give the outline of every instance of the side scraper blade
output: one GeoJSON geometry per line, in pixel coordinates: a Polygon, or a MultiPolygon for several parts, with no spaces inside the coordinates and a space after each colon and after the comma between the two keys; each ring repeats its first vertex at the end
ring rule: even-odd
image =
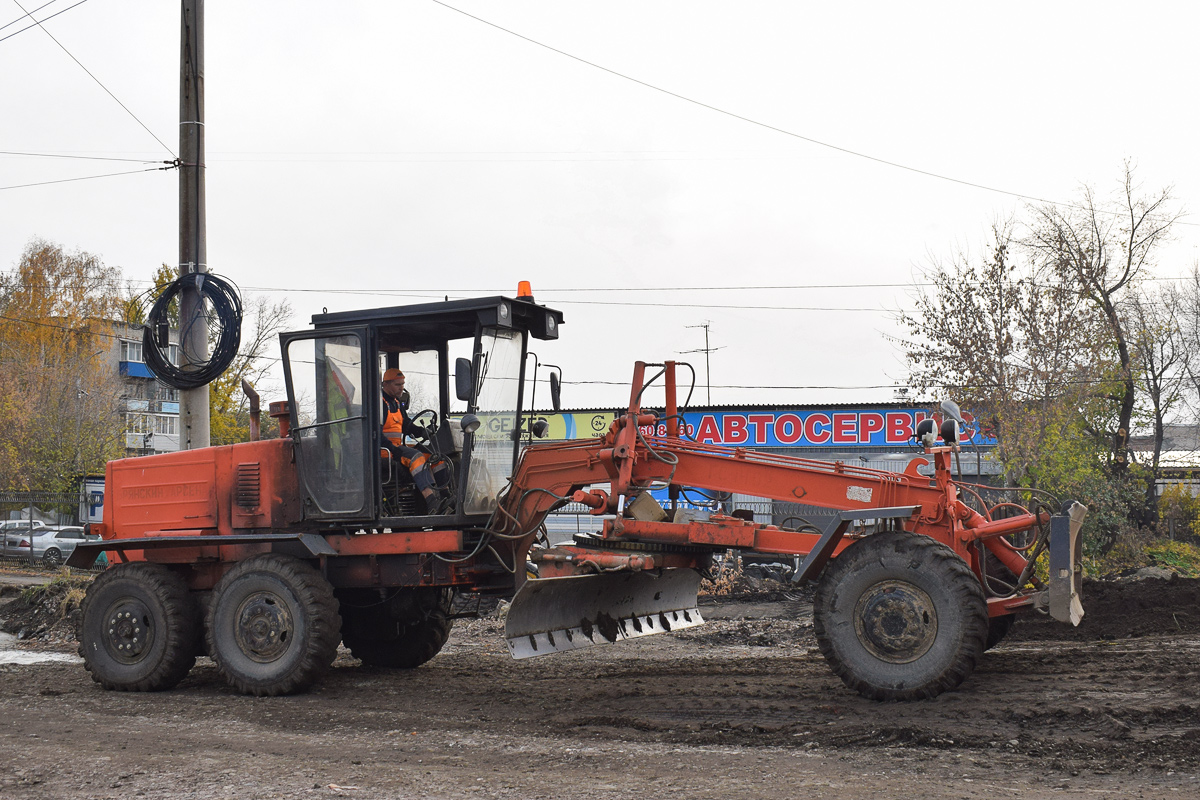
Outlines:
{"type": "Polygon", "coordinates": [[[1049,551],[1049,612],[1054,619],[1077,626],[1085,615],[1081,600],[1082,588],[1082,541],[1080,530],[1088,510],[1082,503],[1070,501],[1064,509],[1064,513],[1051,518],[1051,527],[1049,551]]]}
{"type": "Polygon", "coordinates": [[[659,575],[642,572],[615,572],[592,575],[527,580],[514,598],[507,614],[505,634],[512,658],[521,659],[692,627],[704,623],[696,604],[700,575],[692,569],[670,569],[659,575]]]}

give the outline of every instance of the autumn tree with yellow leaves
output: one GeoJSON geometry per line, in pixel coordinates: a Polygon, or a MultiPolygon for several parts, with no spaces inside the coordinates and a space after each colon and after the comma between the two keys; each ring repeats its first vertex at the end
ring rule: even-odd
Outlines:
{"type": "Polygon", "coordinates": [[[125,317],[119,282],[120,271],[106,266],[97,256],[81,251],[69,252],[52,243],[36,238],[29,243],[15,269],[0,276],[0,488],[14,490],[66,491],[72,488],[78,476],[101,471],[106,461],[123,453],[123,430],[120,412],[121,381],[107,361],[113,340],[112,321],[125,317]]]}

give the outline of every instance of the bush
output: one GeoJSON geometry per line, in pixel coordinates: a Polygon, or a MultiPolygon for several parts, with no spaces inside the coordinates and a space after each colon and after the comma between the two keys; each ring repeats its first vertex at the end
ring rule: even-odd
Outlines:
{"type": "Polygon", "coordinates": [[[1200,541],[1200,499],[1192,494],[1190,487],[1179,484],[1172,484],[1165,488],[1159,498],[1158,507],[1161,531],[1174,531],[1174,538],[1200,541]]]}

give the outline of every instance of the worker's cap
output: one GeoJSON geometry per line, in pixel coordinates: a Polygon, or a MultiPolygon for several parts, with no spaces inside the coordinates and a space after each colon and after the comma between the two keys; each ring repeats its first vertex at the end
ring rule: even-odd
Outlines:
{"type": "Polygon", "coordinates": [[[383,379],[384,382],[403,378],[404,374],[397,368],[389,368],[384,372],[383,379]]]}

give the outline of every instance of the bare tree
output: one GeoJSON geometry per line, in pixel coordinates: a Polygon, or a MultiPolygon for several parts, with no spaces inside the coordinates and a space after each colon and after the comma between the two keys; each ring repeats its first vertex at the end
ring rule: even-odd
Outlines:
{"type": "Polygon", "coordinates": [[[1078,410],[1087,403],[1098,376],[1105,371],[1101,320],[1072,288],[1059,282],[1039,284],[1029,263],[1021,260],[1012,222],[995,224],[983,259],[960,253],[925,276],[934,288],[915,296],[915,313],[901,315],[910,335],[900,343],[905,348],[910,368],[910,380],[918,389],[943,392],[973,409],[982,424],[997,438],[999,460],[1004,464],[1009,483],[1036,481],[1051,440],[1077,421],[1078,410]]]}
{"type": "Polygon", "coordinates": [[[1180,321],[1184,295],[1175,286],[1166,285],[1152,295],[1138,294],[1129,302],[1127,315],[1134,340],[1133,352],[1138,374],[1139,388],[1145,399],[1152,432],[1152,449],[1148,467],[1152,476],[1148,482],[1143,521],[1152,526],[1157,520],[1157,495],[1156,488],[1164,442],[1166,422],[1183,404],[1189,385],[1187,365],[1189,353],[1180,321]]]}
{"type": "Polygon", "coordinates": [[[1100,313],[1108,329],[1118,369],[1111,397],[1117,408],[1111,429],[1105,432],[1111,442],[1111,463],[1115,472],[1122,472],[1129,464],[1129,439],[1136,400],[1137,367],[1131,337],[1122,309],[1122,299],[1136,288],[1137,281],[1156,256],[1158,249],[1167,239],[1181,212],[1172,209],[1172,198],[1169,188],[1148,196],[1141,195],[1134,178],[1132,165],[1126,162],[1122,189],[1116,200],[1099,200],[1091,187],[1084,187],[1079,204],[1048,204],[1032,208],[1033,222],[1023,244],[1032,254],[1039,279],[1073,284],[1084,298],[1100,313]]]}
{"type": "Polygon", "coordinates": [[[1184,365],[1188,383],[1187,402],[1191,408],[1193,417],[1200,418],[1200,263],[1194,263],[1190,274],[1184,282],[1177,295],[1177,318],[1185,356],[1184,365]]]}
{"type": "MultiPolygon", "coordinates": [[[[998,440],[996,452],[1010,482],[1028,483],[1068,496],[1087,497],[1092,508],[1088,524],[1092,541],[1104,552],[1132,520],[1146,522],[1153,520],[1153,485],[1140,470],[1130,471],[1130,431],[1140,410],[1155,420],[1160,440],[1166,417],[1179,401],[1171,382],[1177,377],[1178,343],[1162,333],[1170,323],[1143,306],[1144,319],[1133,319],[1138,280],[1154,260],[1178,218],[1168,189],[1145,197],[1135,183],[1132,167],[1127,163],[1117,198],[1104,201],[1086,186],[1077,204],[1029,207],[1030,224],[997,224],[983,259],[962,255],[936,268],[930,278],[934,287],[916,297],[916,311],[902,317],[910,335],[901,342],[909,358],[911,380],[918,388],[947,391],[989,423],[998,440]]],[[[1193,334],[1200,345],[1200,278],[1197,274],[1193,334]]],[[[1200,388],[1200,363],[1192,365],[1192,386],[1200,388]]]]}
{"type": "Polygon", "coordinates": [[[246,301],[242,339],[238,354],[223,374],[210,387],[211,441],[213,445],[234,443],[248,440],[249,412],[247,399],[241,388],[243,378],[262,394],[269,388],[258,384],[269,381],[272,368],[279,363],[276,347],[278,334],[288,325],[293,310],[286,299],[273,304],[261,296],[246,301]]]}

